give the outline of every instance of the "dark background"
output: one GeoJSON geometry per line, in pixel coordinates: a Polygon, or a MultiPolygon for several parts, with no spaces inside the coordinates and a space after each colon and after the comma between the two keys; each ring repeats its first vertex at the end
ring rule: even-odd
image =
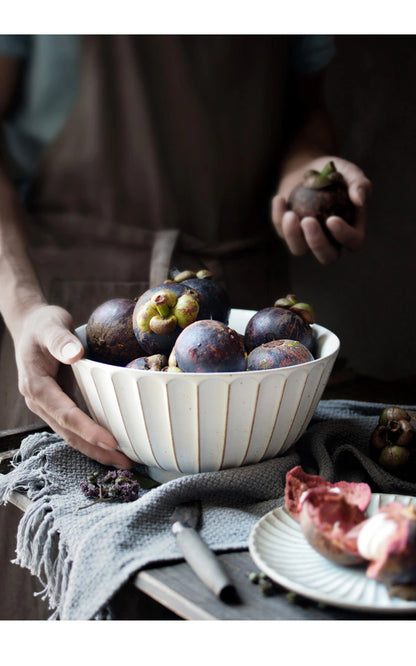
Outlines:
{"type": "Polygon", "coordinates": [[[372,181],[374,190],[368,213],[368,238],[365,248],[357,253],[345,252],[337,265],[323,268],[311,257],[294,258],[292,262],[293,290],[303,300],[310,301],[315,307],[318,322],[332,329],[341,339],[341,361],[349,371],[406,386],[412,403],[416,403],[416,359],[415,344],[416,300],[415,296],[416,268],[416,35],[336,36],[337,53],[329,68],[326,89],[327,104],[332,115],[339,142],[339,154],[359,165],[372,181]]]}

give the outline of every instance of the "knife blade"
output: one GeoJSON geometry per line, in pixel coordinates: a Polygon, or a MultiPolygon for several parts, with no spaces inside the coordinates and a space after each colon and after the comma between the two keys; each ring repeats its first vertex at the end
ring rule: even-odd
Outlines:
{"type": "Polygon", "coordinates": [[[237,597],[235,589],[220,561],[210,549],[197,531],[201,525],[202,513],[201,501],[197,501],[182,503],[176,507],[171,517],[172,531],[175,536],[178,547],[187,562],[198,577],[213,593],[223,601],[235,601],[237,597]]]}

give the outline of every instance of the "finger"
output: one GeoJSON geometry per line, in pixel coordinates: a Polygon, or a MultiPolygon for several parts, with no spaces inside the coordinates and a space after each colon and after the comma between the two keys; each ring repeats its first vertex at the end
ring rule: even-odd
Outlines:
{"type": "Polygon", "coordinates": [[[51,377],[43,377],[29,380],[29,388],[25,392],[27,406],[42,418],[73,447],[100,462],[116,465],[121,464],[131,466],[131,461],[123,454],[117,451],[118,445],[113,436],[104,428],[96,423],[88,416],[65,394],[51,377]]]}
{"type": "Polygon", "coordinates": [[[332,244],[326,235],[319,222],[314,217],[306,217],[301,220],[301,226],[306,243],[316,258],[321,264],[328,265],[333,263],[339,258],[340,250],[332,244]]]}
{"type": "Polygon", "coordinates": [[[59,324],[53,324],[48,326],[43,336],[42,340],[39,341],[41,345],[47,349],[52,356],[62,363],[69,364],[74,362],[83,356],[84,350],[81,341],[66,327],[59,324]]]}
{"type": "Polygon", "coordinates": [[[80,409],[76,405],[71,398],[65,394],[52,377],[46,376],[32,382],[31,389],[28,396],[32,401],[47,411],[60,427],[75,433],[78,436],[95,445],[98,441],[107,449],[116,449],[118,445],[113,436],[104,428],[96,423],[80,409]]]}
{"type": "Polygon", "coordinates": [[[280,195],[276,195],[272,200],[272,209],[271,214],[273,223],[279,236],[283,239],[282,223],[283,217],[287,209],[286,199],[280,195]]]}
{"type": "Polygon", "coordinates": [[[100,442],[92,443],[86,440],[69,430],[61,426],[43,407],[38,404],[32,404],[30,400],[26,400],[28,407],[44,420],[68,445],[77,450],[88,457],[93,459],[101,464],[108,466],[113,466],[119,469],[130,469],[133,465],[133,461],[128,458],[122,453],[114,449],[109,449],[100,442]]]}
{"type": "Polygon", "coordinates": [[[337,242],[348,250],[354,252],[362,248],[365,241],[365,225],[356,223],[358,224],[356,226],[352,226],[338,216],[332,216],[327,219],[326,224],[328,229],[337,242]]]}
{"type": "Polygon", "coordinates": [[[364,176],[362,172],[354,177],[352,181],[350,181],[348,190],[349,196],[351,200],[356,206],[361,207],[365,205],[371,195],[372,191],[372,184],[370,180],[364,176]]]}
{"type": "Polygon", "coordinates": [[[37,336],[39,345],[50,353],[55,358],[62,363],[70,364],[82,357],[84,353],[84,349],[80,341],[72,331],[73,322],[70,313],[61,308],[48,306],[49,311],[51,315],[48,326],[41,329],[42,333],[37,336]]]}
{"type": "Polygon", "coordinates": [[[339,167],[344,177],[348,187],[348,192],[353,204],[359,207],[364,205],[371,195],[372,191],[372,184],[363,171],[356,164],[343,160],[339,160],[339,167]]]}
{"type": "Polygon", "coordinates": [[[304,236],[298,216],[292,211],[287,211],[282,218],[282,231],[283,237],[287,244],[292,254],[296,256],[302,256],[308,252],[309,248],[304,236]]]}

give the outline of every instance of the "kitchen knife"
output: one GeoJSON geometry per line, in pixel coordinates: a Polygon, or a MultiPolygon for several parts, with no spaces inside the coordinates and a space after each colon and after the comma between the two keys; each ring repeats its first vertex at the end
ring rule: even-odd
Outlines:
{"type": "Polygon", "coordinates": [[[222,565],[196,530],[200,527],[202,510],[200,501],[194,501],[181,504],[176,507],[171,517],[172,531],[176,538],[177,544],[184,557],[195,573],[213,593],[223,601],[231,601],[237,598],[236,592],[222,565]]]}

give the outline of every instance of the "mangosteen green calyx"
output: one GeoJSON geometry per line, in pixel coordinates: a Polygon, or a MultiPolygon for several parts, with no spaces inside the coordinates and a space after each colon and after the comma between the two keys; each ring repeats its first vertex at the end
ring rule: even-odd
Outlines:
{"type": "Polygon", "coordinates": [[[264,370],[276,368],[292,366],[315,360],[310,351],[300,342],[293,340],[273,340],[269,342],[261,345],[250,352],[247,359],[247,370],[264,370]]]}
{"type": "Polygon", "coordinates": [[[196,291],[200,296],[200,308],[199,319],[213,319],[228,324],[231,308],[229,297],[225,289],[214,277],[213,273],[205,268],[195,272],[189,270],[179,271],[173,271],[173,281],[177,284],[182,284],[196,291]]]}
{"type": "Polygon", "coordinates": [[[96,361],[120,366],[124,366],[133,359],[145,355],[145,351],[140,345],[134,333],[132,315],[135,308],[135,300],[123,298],[115,298],[100,304],[91,314],[87,323],[86,335],[89,357],[96,361]]]}
{"type": "MultiPolygon", "coordinates": [[[[173,291],[176,295],[178,297],[184,293],[189,289],[186,284],[180,282],[176,282],[171,279],[167,279],[162,283],[150,287],[139,296],[136,301],[140,306],[146,303],[150,300],[152,296],[161,290],[166,289],[173,291]]],[[[199,294],[198,296],[196,292],[192,292],[194,296],[199,299],[199,294]]]]}
{"type": "Polygon", "coordinates": [[[125,366],[128,368],[132,368],[135,369],[155,371],[161,371],[168,365],[168,360],[166,356],[161,354],[153,354],[155,355],[140,357],[133,360],[125,366]]]}
{"type": "Polygon", "coordinates": [[[310,216],[316,218],[328,233],[325,222],[328,217],[333,216],[340,217],[350,224],[354,224],[355,208],[349,197],[347,185],[343,176],[336,168],[334,162],[330,161],[324,167],[321,172],[314,170],[308,170],[304,175],[303,181],[294,188],[288,198],[288,209],[293,210],[300,219],[310,216]]]}
{"type": "Polygon", "coordinates": [[[379,423],[371,435],[370,444],[371,457],[383,468],[393,473],[406,478],[416,478],[416,419],[404,409],[396,406],[385,407],[380,416],[379,423]]]}
{"type": "Polygon", "coordinates": [[[191,324],[184,329],[177,339],[169,359],[169,366],[178,368],[184,372],[231,372],[246,371],[246,364],[247,356],[242,336],[222,322],[214,320],[200,320],[191,324]]]}
{"type": "Polygon", "coordinates": [[[137,303],[133,313],[133,330],[138,341],[148,355],[159,354],[169,355],[177,338],[183,329],[196,320],[199,310],[198,299],[187,290],[178,297],[172,289],[165,288],[154,293],[148,301],[142,304],[137,303]]]}
{"type": "Polygon", "coordinates": [[[311,353],[315,355],[315,348],[316,344],[315,333],[311,325],[315,320],[313,308],[307,303],[299,302],[295,294],[289,294],[284,298],[278,299],[272,307],[265,308],[255,313],[246,326],[244,338],[246,350],[250,352],[257,347],[273,340],[296,340],[308,348],[311,353]]]}

